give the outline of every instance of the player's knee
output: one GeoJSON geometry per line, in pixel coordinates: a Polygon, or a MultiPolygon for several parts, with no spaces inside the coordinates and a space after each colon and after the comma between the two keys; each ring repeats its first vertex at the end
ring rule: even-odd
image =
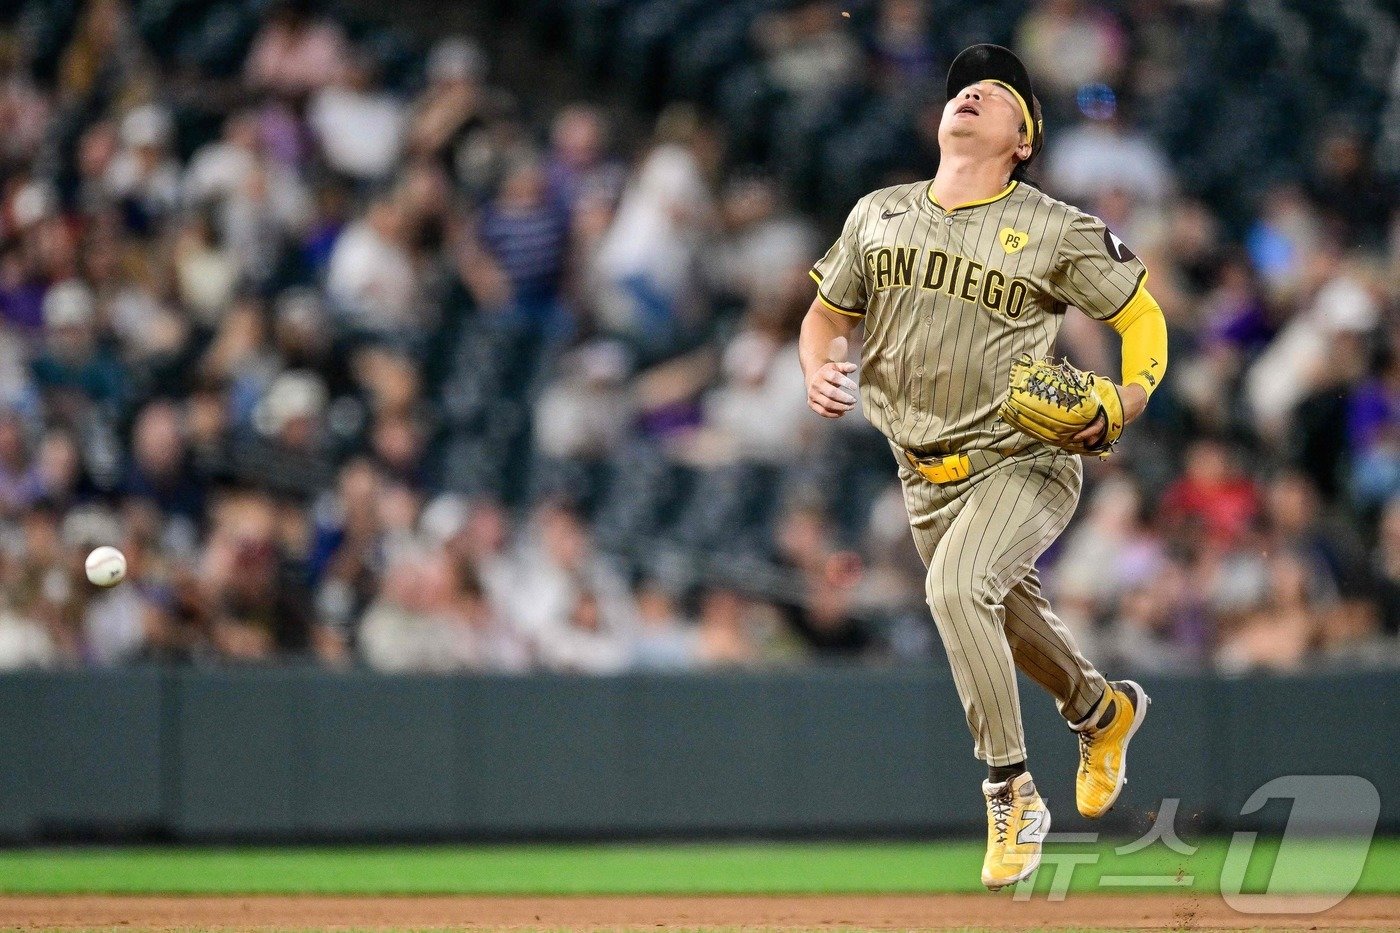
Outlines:
{"type": "Polygon", "coordinates": [[[976,616],[982,614],[984,610],[997,604],[997,587],[995,579],[990,574],[974,573],[956,573],[935,564],[930,570],[926,583],[926,595],[929,606],[936,618],[946,618],[956,615],[976,616]]]}

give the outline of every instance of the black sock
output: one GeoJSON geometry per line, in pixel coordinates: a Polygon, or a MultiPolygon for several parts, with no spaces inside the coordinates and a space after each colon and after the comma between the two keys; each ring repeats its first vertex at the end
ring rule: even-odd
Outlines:
{"type": "Polygon", "coordinates": [[[1023,761],[1003,766],[989,766],[989,783],[1000,784],[1012,779],[1027,771],[1024,759],[1023,761]]]}
{"type": "MultiPolygon", "coordinates": [[[[1113,722],[1116,717],[1117,707],[1117,699],[1111,696],[1106,704],[1103,698],[1109,694],[1105,693],[1093,705],[1089,714],[1081,720],[1072,724],[1076,728],[1081,728],[1086,722],[1094,717],[1094,710],[1098,709],[1100,702],[1104,704],[1103,712],[1099,714],[1097,721],[1092,725],[1096,731],[1104,728],[1113,722]]],[[[1130,691],[1124,690],[1124,694],[1129,698],[1130,708],[1135,700],[1130,691]]]]}
{"type": "MultiPolygon", "coordinates": [[[[1104,712],[1096,724],[1096,729],[1102,729],[1113,722],[1117,715],[1119,703],[1116,695],[1107,706],[1104,712]]],[[[1128,712],[1130,716],[1135,712],[1136,697],[1131,689],[1125,688],[1120,691],[1128,700],[1128,712]]]]}
{"type": "Polygon", "coordinates": [[[1102,729],[1109,725],[1116,717],[1116,712],[1117,702],[1116,698],[1111,698],[1106,705],[1103,713],[1095,724],[1095,729],[1102,729]]]}

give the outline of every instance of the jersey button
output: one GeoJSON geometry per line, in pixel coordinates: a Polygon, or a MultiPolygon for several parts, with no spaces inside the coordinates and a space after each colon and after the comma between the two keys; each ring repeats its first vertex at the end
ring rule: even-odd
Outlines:
{"type": "Polygon", "coordinates": [[[946,225],[951,226],[954,221],[952,216],[946,216],[944,221],[946,225]]]}
{"type": "Polygon", "coordinates": [[[918,366],[915,371],[917,377],[924,377],[925,370],[923,366],[918,366]]]}

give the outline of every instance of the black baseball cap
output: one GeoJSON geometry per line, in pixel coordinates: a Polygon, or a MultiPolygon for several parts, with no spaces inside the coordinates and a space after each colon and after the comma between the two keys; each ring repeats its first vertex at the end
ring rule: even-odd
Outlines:
{"type": "Polygon", "coordinates": [[[1039,102],[1034,93],[1034,88],[1026,67],[1011,50],[995,44],[978,44],[963,50],[954,60],[949,70],[946,89],[947,97],[951,99],[964,88],[980,81],[992,81],[1002,85],[1012,92],[1022,107],[1034,156],[1041,144],[1043,131],[1039,102]]]}

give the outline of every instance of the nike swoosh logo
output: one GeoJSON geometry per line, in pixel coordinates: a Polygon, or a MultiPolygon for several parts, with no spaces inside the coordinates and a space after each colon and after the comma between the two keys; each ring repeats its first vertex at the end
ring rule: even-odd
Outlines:
{"type": "Polygon", "coordinates": [[[881,219],[887,220],[906,213],[910,210],[906,209],[898,212],[892,212],[888,210],[883,211],[881,215],[881,219]]]}

